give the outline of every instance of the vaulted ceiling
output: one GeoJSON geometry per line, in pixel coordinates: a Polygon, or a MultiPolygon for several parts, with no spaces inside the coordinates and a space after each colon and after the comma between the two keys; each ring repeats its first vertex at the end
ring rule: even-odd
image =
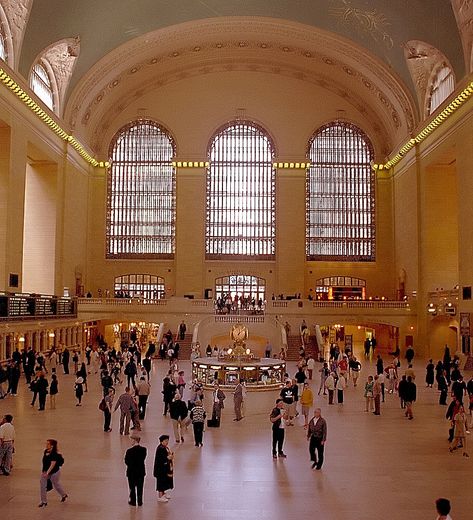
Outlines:
{"type": "Polygon", "coordinates": [[[461,43],[455,18],[450,1],[446,0],[71,0],[42,0],[33,2],[24,40],[19,69],[26,77],[36,56],[53,42],[65,38],[79,36],[81,41],[81,51],[70,86],[69,93],[91,67],[112,50],[137,37],[156,30],[187,22],[212,18],[243,16],[267,17],[297,22],[329,31],[349,39],[376,55],[414,91],[402,48],[408,40],[422,40],[437,48],[446,55],[460,79],[464,74],[464,63],[461,43]]]}

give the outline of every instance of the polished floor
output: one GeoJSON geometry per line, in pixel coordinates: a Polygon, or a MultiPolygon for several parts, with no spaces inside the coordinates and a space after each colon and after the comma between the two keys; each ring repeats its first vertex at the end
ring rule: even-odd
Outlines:
{"type": "MultiPolygon", "coordinates": [[[[285,450],[288,459],[274,461],[271,456],[271,427],[268,417],[274,398],[273,394],[248,394],[247,416],[240,422],[233,422],[231,394],[227,397],[221,429],[205,431],[203,449],[194,447],[191,430],[183,444],[170,444],[175,453],[175,490],[169,503],[157,503],[152,467],[158,436],[164,433],[172,434],[171,420],[162,416],[161,383],[167,364],[154,361],[152,391],[147,417],[143,424],[142,444],[148,448],[147,471],[143,508],[133,508],[127,505],[127,486],[123,456],[130,443],[128,438],[120,436],[116,428],[118,416],[114,415],[113,433],[105,434],[102,430],[102,413],[98,410],[99,384],[92,376],[82,407],[76,407],[73,392],[73,376],[61,375],[56,409],[41,412],[30,406],[31,395],[22,381],[19,395],[0,401],[0,414],[13,413],[17,436],[14,468],[10,477],[0,477],[0,516],[1,520],[64,519],[82,520],[147,518],[212,520],[223,519],[283,519],[317,518],[326,520],[435,519],[434,500],[440,496],[448,497],[453,504],[452,519],[472,519],[473,489],[472,481],[473,447],[469,459],[448,451],[447,436],[448,423],[444,418],[445,409],[437,404],[437,390],[424,388],[424,363],[417,363],[418,401],[413,422],[404,418],[397,397],[389,395],[379,417],[364,412],[362,385],[347,388],[344,405],[328,406],[325,398],[317,397],[317,402],[328,422],[326,461],[322,471],[311,470],[305,433],[301,423],[287,429],[285,450]],[[67,502],[61,503],[54,491],[50,492],[46,509],[38,509],[40,464],[46,438],[57,438],[66,461],[62,471],[62,481],[69,495],[67,502]]],[[[374,366],[364,362],[361,381],[374,371],[374,366]]],[[[189,361],[181,364],[189,375],[189,361]]],[[[318,389],[318,376],[312,386],[318,389]]]]}

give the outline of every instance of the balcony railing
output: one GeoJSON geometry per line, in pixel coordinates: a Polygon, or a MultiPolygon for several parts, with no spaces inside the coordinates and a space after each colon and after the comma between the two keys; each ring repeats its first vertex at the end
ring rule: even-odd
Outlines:
{"type": "Polygon", "coordinates": [[[73,318],[77,317],[77,303],[75,298],[71,298],[51,296],[23,294],[5,294],[0,294],[0,320],[5,321],[46,319],[73,318]]]}

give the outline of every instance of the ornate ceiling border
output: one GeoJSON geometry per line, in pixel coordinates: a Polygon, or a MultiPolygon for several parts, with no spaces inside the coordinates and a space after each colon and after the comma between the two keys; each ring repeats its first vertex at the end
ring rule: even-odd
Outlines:
{"type": "Polygon", "coordinates": [[[149,33],[119,47],[97,63],[74,89],[66,108],[66,120],[74,127],[81,124],[86,112],[106,100],[109,93],[118,86],[127,73],[137,74],[150,67],[155,67],[157,75],[160,68],[172,60],[182,62],[184,68],[187,61],[207,53],[226,56],[230,50],[235,53],[240,49],[244,51],[251,50],[261,52],[266,49],[279,54],[284,61],[290,55],[304,58],[311,62],[312,67],[335,66],[350,76],[347,86],[355,78],[364,84],[370,97],[374,93],[381,109],[386,111],[390,118],[395,114],[393,130],[395,134],[400,127],[405,126],[403,133],[409,133],[416,125],[417,110],[409,91],[398,77],[384,65],[382,61],[354,43],[332,33],[294,22],[264,18],[245,18],[237,17],[212,19],[186,23],[149,33]]]}

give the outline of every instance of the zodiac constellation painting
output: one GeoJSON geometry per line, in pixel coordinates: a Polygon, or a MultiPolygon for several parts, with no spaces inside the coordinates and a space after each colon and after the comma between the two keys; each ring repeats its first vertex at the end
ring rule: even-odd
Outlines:
{"type": "Polygon", "coordinates": [[[364,34],[370,36],[375,42],[384,44],[388,49],[392,49],[394,44],[393,40],[386,29],[391,25],[384,14],[375,9],[368,10],[356,7],[353,5],[351,0],[337,0],[341,2],[342,6],[329,9],[329,15],[338,19],[340,23],[353,26],[356,30],[360,31],[364,34]]]}

